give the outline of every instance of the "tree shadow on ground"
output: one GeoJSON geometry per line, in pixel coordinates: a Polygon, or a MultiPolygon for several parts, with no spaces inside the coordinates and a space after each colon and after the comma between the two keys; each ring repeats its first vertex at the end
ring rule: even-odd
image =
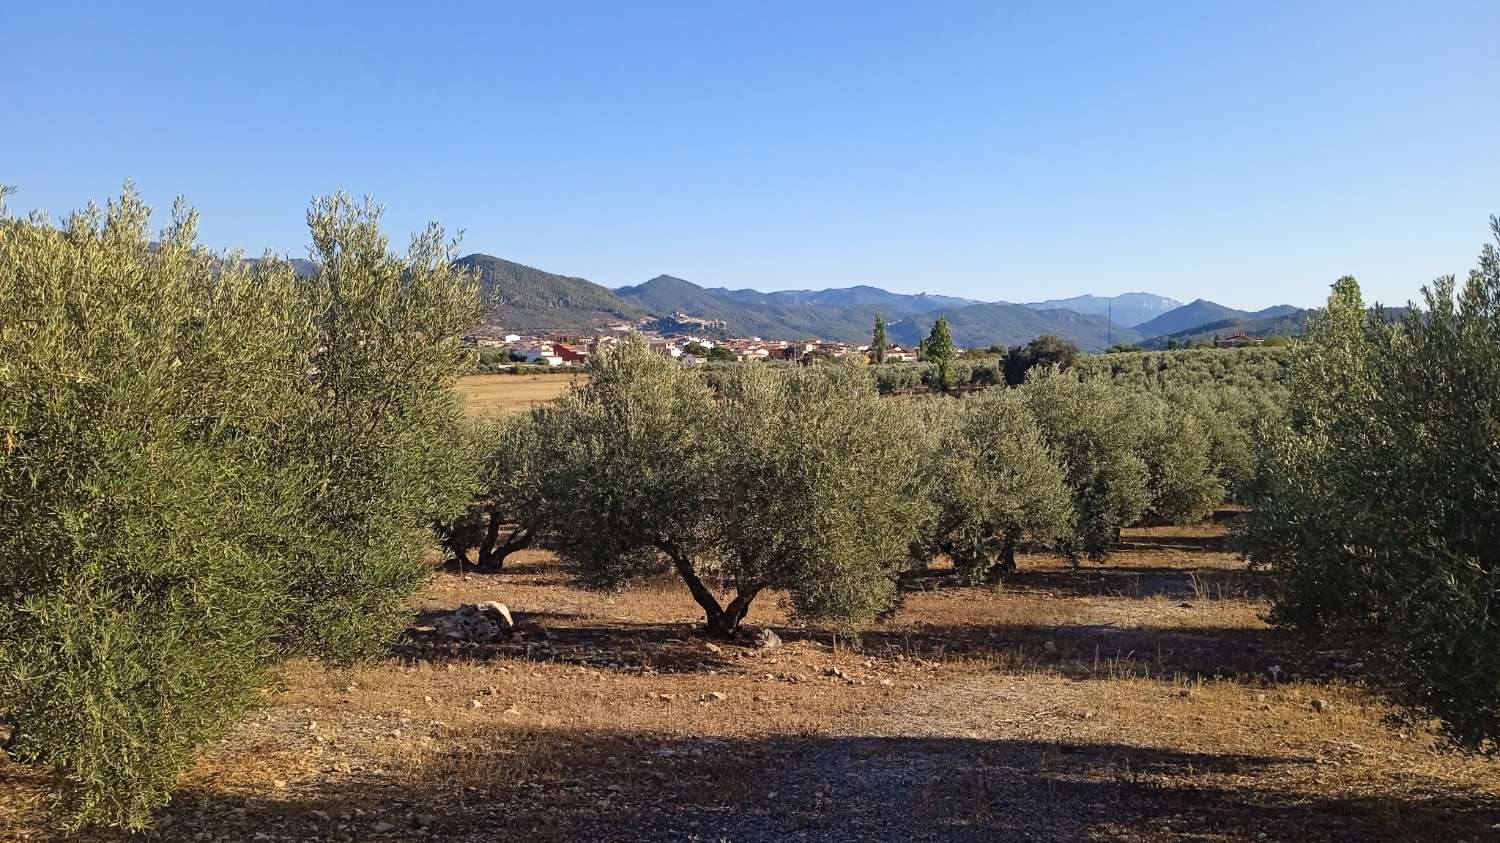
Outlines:
{"type": "Polygon", "coordinates": [[[724,669],[730,665],[725,648],[737,646],[704,638],[701,623],[591,622],[578,613],[540,611],[515,614],[518,632],[511,638],[489,643],[453,642],[434,632],[419,631],[433,627],[450,612],[439,610],[420,612],[410,630],[398,638],[388,650],[392,656],[411,663],[518,659],[543,661],[636,672],[685,673],[724,669]]]}
{"type": "Polygon", "coordinates": [[[421,840],[781,841],[1206,840],[1487,840],[1500,817],[1500,803],[1490,794],[1442,780],[1414,778],[1341,785],[1318,778],[1317,758],[1210,753],[1118,743],[1062,742],[946,737],[817,737],[782,735],[753,739],[669,736],[647,733],[495,726],[479,732],[446,733],[431,751],[361,777],[296,779],[274,795],[227,793],[210,786],[189,787],[174,798],[161,839],[191,839],[201,827],[227,840],[251,840],[258,832],[274,839],[421,840]]]}
{"type": "Polygon", "coordinates": [[[1025,568],[1005,575],[1001,587],[1018,592],[1039,592],[1054,596],[1079,597],[1106,597],[1136,599],[1163,598],[1182,601],[1200,601],[1231,599],[1248,600],[1262,599],[1269,593],[1270,581],[1267,571],[1206,566],[1106,566],[1073,568],[1025,568]]]}
{"type": "MultiPolygon", "coordinates": [[[[1161,598],[1178,601],[1238,600],[1262,600],[1270,593],[1271,581],[1269,571],[1211,566],[1135,565],[1112,565],[1107,561],[1099,564],[1029,566],[1023,562],[1017,571],[1004,573],[997,586],[1011,593],[1043,595],[1053,597],[1103,597],[1139,600],[1161,598]]],[[[910,571],[902,577],[902,589],[908,592],[954,590],[978,587],[962,581],[949,568],[929,568],[910,571]]]]}
{"type": "Polygon", "coordinates": [[[928,624],[909,629],[863,631],[858,638],[867,653],[897,653],[933,661],[948,659],[988,659],[1003,668],[1017,663],[1047,669],[1076,679],[1127,676],[1162,679],[1224,678],[1260,683],[1272,672],[1283,676],[1303,671],[1302,679],[1314,679],[1331,671],[1319,662],[1318,654],[1304,653],[1276,630],[1265,628],[1182,626],[1122,626],[1104,623],[1070,624],[1001,623],[981,625],[942,626],[928,624]]]}
{"type": "MultiPolygon", "coordinates": [[[[978,660],[992,662],[997,669],[1045,670],[1080,679],[1135,677],[1172,681],[1215,678],[1258,684],[1289,678],[1316,682],[1350,671],[1334,654],[1312,652],[1279,631],[1267,627],[1126,625],[1103,623],[1005,623],[941,625],[867,629],[853,634],[817,628],[777,627],[783,641],[813,646],[831,655],[835,647],[870,657],[935,661],[978,660]]],[[[639,673],[701,673],[734,670],[762,671],[756,649],[746,641],[730,642],[704,637],[700,623],[595,622],[564,613],[541,612],[519,616],[523,622],[541,620],[548,631],[544,641],[526,637],[490,644],[453,643],[432,634],[406,635],[391,647],[391,656],[409,663],[483,662],[498,659],[541,661],[639,673]]],[[[419,622],[433,622],[442,612],[421,615],[419,622]]]]}

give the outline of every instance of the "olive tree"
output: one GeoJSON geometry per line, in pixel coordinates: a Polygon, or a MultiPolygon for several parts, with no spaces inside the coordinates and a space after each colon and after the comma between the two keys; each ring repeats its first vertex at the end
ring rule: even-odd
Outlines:
{"type": "Polygon", "coordinates": [[[1205,427],[1193,413],[1181,410],[1154,394],[1117,387],[1130,393],[1123,399],[1128,402],[1133,420],[1140,426],[1139,452],[1147,467],[1150,502],[1146,516],[1157,522],[1180,524],[1198,523],[1211,514],[1225,501],[1225,490],[1211,456],[1212,442],[1205,427]]]}
{"type": "Polygon", "coordinates": [[[619,588],[634,579],[675,571],[701,608],[710,634],[732,636],[755,598],[766,589],[788,589],[795,610],[807,617],[838,621],[869,617],[895,601],[895,574],[905,562],[921,511],[919,444],[902,405],[881,400],[867,371],[846,365],[808,368],[739,367],[717,380],[717,398],[696,374],[632,339],[590,361],[590,381],[546,410],[541,439],[550,467],[543,485],[550,534],[559,553],[587,585],[619,588]]]}
{"type": "Polygon", "coordinates": [[[105,210],[91,206],[55,226],[44,217],[0,218],[0,556],[0,716],[14,731],[7,748],[12,758],[49,767],[57,787],[56,812],[64,825],[146,826],[198,749],[236,721],[278,660],[295,654],[344,662],[374,652],[404,618],[403,599],[424,576],[425,523],[459,505],[470,489],[454,479],[440,447],[462,415],[451,381],[472,365],[458,337],[478,314],[473,282],[449,269],[451,250],[436,227],[414,239],[407,256],[392,255],[378,229],[378,209],[338,196],[316,203],[308,214],[316,272],[301,279],[285,261],[244,262],[195,247],[196,216],[180,204],[155,242],[148,234],[149,211],[129,188],[105,210]]]}
{"type": "Polygon", "coordinates": [[[466,452],[478,466],[478,491],[471,503],[459,516],[438,526],[437,531],[451,561],[468,563],[470,549],[474,549],[474,564],[483,570],[500,572],[508,555],[530,547],[545,530],[547,507],[542,492],[542,481],[550,467],[542,447],[538,421],[543,411],[534,410],[500,419],[483,419],[470,422],[453,445],[456,463],[466,452]]]}
{"type": "Polygon", "coordinates": [[[760,367],[746,367],[723,386],[715,432],[724,445],[714,465],[714,484],[720,495],[713,512],[718,577],[735,589],[735,597],[712,627],[717,634],[732,634],[758,593],[767,588],[785,590],[796,613],[809,619],[846,625],[868,619],[895,606],[899,573],[910,563],[909,549],[926,515],[921,440],[915,417],[905,404],[880,398],[867,368],[846,364],[784,373],[760,367]]]}
{"type": "MultiPolygon", "coordinates": [[[[1464,284],[1446,276],[1424,290],[1425,313],[1414,307],[1394,325],[1378,310],[1368,313],[1353,278],[1335,283],[1326,310],[1312,317],[1291,382],[1291,403],[1283,435],[1272,439],[1259,497],[1241,540],[1252,561],[1272,568],[1279,585],[1272,616],[1275,621],[1353,649],[1379,669],[1416,716],[1436,715],[1451,736],[1471,747],[1493,751],[1500,734],[1500,630],[1493,603],[1500,592],[1500,370],[1500,251],[1488,244],[1464,284]]],[[[1500,240],[1500,219],[1491,223],[1500,240]]]]}
{"type": "Polygon", "coordinates": [[[602,350],[587,362],[588,382],[568,392],[538,415],[538,442],[549,464],[540,482],[556,551],[587,586],[619,588],[634,579],[674,570],[713,623],[723,609],[702,576],[713,542],[710,515],[715,492],[712,468],[721,445],[712,428],[716,420],[713,400],[703,380],[670,358],[653,352],[637,334],[613,348],[602,350]]]}
{"type": "Polygon", "coordinates": [[[1062,467],[1065,481],[1071,494],[1075,515],[1073,533],[1058,544],[1060,551],[1073,558],[1080,554],[1099,559],[1117,544],[1121,529],[1141,519],[1152,503],[1150,468],[1142,457],[1143,431],[1124,392],[1098,380],[1082,381],[1071,375],[1048,371],[1039,376],[1033,375],[1019,391],[1036,420],[1045,443],[1062,467]]]}
{"type": "Polygon", "coordinates": [[[938,400],[930,402],[927,417],[930,438],[928,488],[933,507],[920,550],[923,557],[946,554],[961,577],[972,582],[997,579],[1002,572],[1015,570],[1015,552],[1022,543],[1053,545],[1071,535],[1073,513],[1071,497],[1063,472],[1047,448],[1037,422],[1019,393],[1009,390],[989,390],[958,401],[938,400]]]}

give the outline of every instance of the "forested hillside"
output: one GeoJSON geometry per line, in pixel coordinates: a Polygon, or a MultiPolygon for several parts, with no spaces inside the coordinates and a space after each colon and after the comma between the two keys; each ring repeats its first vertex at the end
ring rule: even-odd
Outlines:
{"type": "Polygon", "coordinates": [[[1087,351],[1103,350],[1113,343],[1133,343],[1142,340],[1141,334],[1120,324],[1111,328],[1105,317],[1081,314],[1067,310],[1037,310],[1024,305],[1006,304],[975,304],[963,308],[947,309],[893,322],[889,330],[893,340],[905,345],[913,345],[925,336],[938,316],[946,316],[955,343],[961,347],[1007,346],[1024,343],[1044,334],[1052,334],[1067,339],[1087,351]]]}
{"type": "Polygon", "coordinates": [[[1203,299],[1198,300],[1170,311],[1137,326],[1137,330],[1146,338],[1184,335],[1196,331],[1211,334],[1217,329],[1229,328],[1225,333],[1232,333],[1241,322],[1245,327],[1245,333],[1256,333],[1261,321],[1293,317],[1304,312],[1289,305],[1277,305],[1257,311],[1238,310],[1203,299]]]}
{"type": "Polygon", "coordinates": [[[486,321],[520,333],[556,331],[593,331],[606,324],[623,320],[633,321],[647,315],[642,309],[626,301],[609,289],[581,278],[558,275],[485,254],[472,254],[455,261],[456,266],[475,270],[478,274],[481,296],[486,306],[486,321]]]}

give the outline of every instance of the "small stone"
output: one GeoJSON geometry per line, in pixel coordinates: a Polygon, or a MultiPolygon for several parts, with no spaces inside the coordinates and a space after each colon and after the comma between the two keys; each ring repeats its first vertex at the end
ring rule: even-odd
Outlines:
{"type": "Polygon", "coordinates": [[[1049,640],[1043,643],[1043,650],[1048,653],[1055,653],[1057,650],[1057,644],[1053,641],[1049,640]]]}
{"type": "Polygon", "coordinates": [[[285,789],[289,786],[286,780],[277,779],[273,781],[273,788],[280,790],[285,789]]]}
{"type": "Polygon", "coordinates": [[[308,814],[309,818],[321,822],[325,822],[330,820],[330,816],[326,811],[314,809],[309,811],[308,814]]]}
{"type": "Polygon", "coordinates": [[[886,686],[888,687],[894,684],[892,680],[888,678],[883,678],[878,681],[882,686],[886,686]]]}
{"type": "Polygon", "coordinates": [[[723,653],[723,649],[717,645],[707,641],[704,645],[704,649],[708,652],[715,655],[723,653]]]}
{"type": "Polygon", "coordinates": [[[1311,706],[1314,710],[1320,713],[1330,710],[1332,706],[1326,699],[1316,698],[1312,700],[1311,706]]]}
{"type": "Polygon", "coordinates": [[[435,825],[438,819],[437,814],[427,813],[418,815],[417,820],[420,826],[428,827],[435,825]]]}
{"type": "Polygon", "coordinates": [[[657,693],[656,698],[662,701],[671,701],[675,699],[675,694],[665,693],[657,693]]]}
{"type": "Polygon", "coordinates": [[[372,829],[375,833],[383,833],[388,832],[394,829],[394,826],[388,822],[379,822],[374,825],[372,829]]]}
{"type": "Polygon", "coordinates": [[[483,707],[483,703],[479,699],[474,699],[469,702],[469,707],[473,709],[479,709],[483,707]]]}
{"type": "Polygon", "coordinates": [[[782,642],[781,638],[775,632],[769,628],[762,628],[754,634],[753,639],[756,646],[762,650],[768,650],[781,646],[782,642]]]}
{"type": "Polygon", "coordinates": [[[721,702],[727,699],[726,695],[717,691],[708,693],[707,696],[708,700],[715,702],[721,702]]]}

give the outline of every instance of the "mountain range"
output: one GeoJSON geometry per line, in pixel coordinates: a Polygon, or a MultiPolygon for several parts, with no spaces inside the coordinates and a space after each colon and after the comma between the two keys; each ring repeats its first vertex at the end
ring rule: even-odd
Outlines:
{"type": "Polygon", "coordinates": [[[1086,351],[1097,351],[1118,343],[1162,345],[1166,337],[1213,325],[1227,333],[1294,327],[1303,311],[1285,304],[1254,312],[1237,310],[1200,299],[1185,305],[1170,298],[1142,292],[1106,297],[1090,295],[1029,303],[991,302],[927,293],[899,294],[871,286],[766,292],[749,289],[707,288],[668,274],[638,284],[611,289],[581,278],[556,274],[489,255],[471,254],[455,262],[476,272],[487,307],[487,323],[516,333],[591,332],[607,325],[648,319],[669,320],[675,314],[725,322],[724,335],[787,339],[817,338],[848,342],[868,342],[876,313],[888,319],[891,342],[915,346],[939,316],[947,317],[955,343],[962,348],[1019,345],[1045,333],[1071,340],[1086,351]]]}

